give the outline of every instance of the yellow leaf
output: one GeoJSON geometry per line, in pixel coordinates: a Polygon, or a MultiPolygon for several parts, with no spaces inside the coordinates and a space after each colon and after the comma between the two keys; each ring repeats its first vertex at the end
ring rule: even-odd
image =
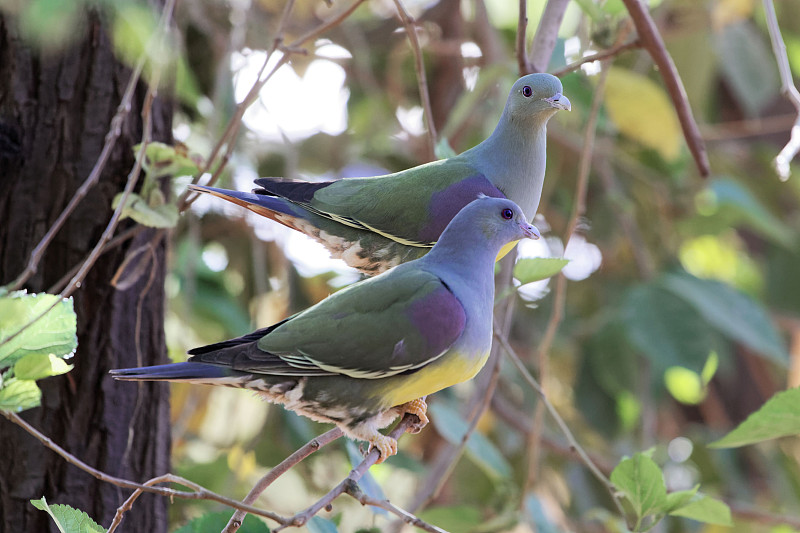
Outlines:
{"type": "Polygon", "coordinates": [[[713,28],[717,31],[732,23],[750,18],[753,12],[755,0],[720,0],[715,5],[712,12],[712,22],[713,28]]]}
{"type": "Polygon", "coordinates": [[[658,152],[667,162],[676,159],[680,153],[681,131],[676,115],[670,100],[662,87],[646,77],[622,68],[612,67],[608,75],[605,96],[605,105],[611,119],[616,125],[621,133],[658,152]]]}

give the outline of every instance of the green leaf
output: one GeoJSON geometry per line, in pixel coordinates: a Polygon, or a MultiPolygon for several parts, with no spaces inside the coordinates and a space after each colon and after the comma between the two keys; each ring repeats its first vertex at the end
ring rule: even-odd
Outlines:
{"type": "Polygon", "coordinates": [[[793,232],[785,222],[771,213],[753,194],[749,189],[742,184],[730,178],[720,177],[710,181],[707,191],[710,195],[709,199],[712,203],[712,209],[728,210],[733,218],[732,223],[740,219],[764,236],[792,250],[796,248],[795,243],[796,239],[793,232]]]}
{"type": "MultiPolygon", "coordinates": [[[[511,467],[503,456],[487,438],[476,430],[471,433],[466,444],[466,454],[492,478],[509,478],[511,474],[511,467]]],[[[465,421],[457,410],[441,402],[430,405],[429,410],[433,415],[434,426],[443,438],[454,445],[459,445],[470,425],[465,421]]]]}
{"type": "Polygon", "coordinates": [[[730,509],[724,502],[705,495],[699,495],[700,497],[669,513],[670,515],[688,518],[701,522],[725,526],[733,526],[730,509]]]}
{"type": "Polygon", "coordinates": [[[637,517],[641,519],[650,514],[661,512],[667,502],[666,489],[661,470],[653,460],[641,453],[636,453],[633,457],[621,461],[611,473],[610,480],[619,490],[623,492],[630,503],[637,517]]]}
{"type": "MultiPolygon", "coordinates": [[[[157,228],[168,228],[173,227],[177,224],[179,217],[179,212],[176,205],[169,203],[152,206],[147,203],[142,197],[134,193],[129,193],[128,199],[122,211],[122,218],[130,217],[137,222],[145,226],[157,228]]],[[[119,205],[124,193],[119,193],[114,198],[112,204],[112,208],[116,209],[119,205]]]]}
{"type": "MultiPolygon", "coordinates": [[[[175,533],[205,533],[211,531],[222,531],[227,524],[233,512],[231,509],[230,511],[222,511],[206,514],[195,518],[174,532],[175,533]]],[[[238,529],[238,533],[270,533],[270,529],[261,521],[252,515],[247,515],[243,521],[242,526],[238,529]]]]}
{"type": "Polygon", "coordinates": [[[306,525],[307,528],[310,533],[338,533],[338,529],[334,522],[319,516],[313,516],[306,525]]]}
{"type": "Polygon", "coordinates": [[[786,436],[800,434],[800,411],[798,407],[800,403],[800,388],[794,388],[776,393],[758,410],[750,415],[746,420],[725,436],[709,445],[714,448],[733,448],[786,436]]]}
{"type": "Polygon", "coordinates": [[[22,292],[16,292],[0,298],[0,369],[11,365],[30,353],[51,354],[58,356],[67,356],[72,354],[77,347],[76,324],[76,316],[73,310],[72,298],[60,300],[57,296],[43,293],[37,294],[26,294],[22,292]],[[10,337],[46,311],[45,315],[13,338],[5,342],[10,337]],[[51,310],[47,311],[53,304],[57,304],[51,310]]]}
{"type": "Polygon", "coordinates": [[[706,360],[710,351],[718,347],[721,340],[691,305],[681,298],[655,284],[647,284],[635,288],[627,293],[623,301],[621,313],[626,330],[627,337],[634,346],[651,360],[658,372],[664,372],[668,367],[681,366],[699,372],[706,360]]]}
{"type": "Polygon", "coordinates": [[[52,354],[36,353],[31,353],[16,362],[13,369],[14,375],[17,379],[24,380],[36,380],[52,376],[63,374],[71,370],[74,367],[52,354]]]}
{"type": "Polygon", "coordinates": [[[482,521],[481,512],[474,506],[460,505],[462,506],[445,506],[428,508],[418,514],[419,518],[428,523],[441,528],[447,531],[458,532],[464,532],[469,531],[482,521]]]}
{"type": "Polygon", "coordinates": [[[695,495],[699,489],[699,485],[695,485],[692,489],[674,492],[667,494],[665,506],[662,511],[669,514],[678,509],[685,506],[695,495]]]}
{"type": "Polygon", "coordinates": [[[31,380],[23,380],[13,379],[8,381],[0,391],[0,410],[19,412],[23,410],[38,407],[41,401],[41,391],[35,382],[31,380]]]}
{"type": "Polygon", "coordinates": [[[781,338],[777,332],[766,311],[761,305],[748,296],[718,281],[697,278],[688,274],[668,274],[661,279],[662,286],[679,296],[690,304],[711,324],[727,336],[747,346],[758,353],[784,365],[788,362],[788,354],[781,338]]]}
{"type": "Polygon", "coordinates": [[[561,258],[547,258],[540,257],[536,258],[527,258],[519,260],[514,267],[514,277],[524,284],[546,279],[557,274],[568,264],[569,260],[561,258]]]}
{"type": "Polygon", "coordinates": [[[648,77],[619,67],[611,67],[608,75],[605,96],[605,106],[611,119],[622,133],[647,147],[654,149],[667,161],[673,161],[679,156],[683,136],[672,104],[663,88],[648,77]]]}
{"type": "Polygon", "coordinates": [[[67,505],[55,504],[57,505],[49,505],[43,496],[40,500],[31,500],[32,505],[38,509],[47,512],[54,521],[60,532],[65,533],[99,533],[107,531],[95,522],[84,512],[73,508],[67,505]]]}
{"type": "MultiPolygon", "coordinates": [[[[184,148],[174,146],[159,142],[152,142],[147,145],[143,167],[147,173],[149,178],[168,176],[178,177],[183,176],[193,176],[199,172],[198,164],[200,161],[198,156],[197,161],[188,155],[184,148]]],[[[135,154],[139,152],[141,145],[137,143],[134,147],[135,154]]]]}
{"type": "Polygon", "coordinates": [[[762,35],[749,20],[725,26],[720,32],[714,32],[715,49],[720,59],[720,65],[723,76],[738,102],[748,116],[754,117],[779,94],[779,84],[775,59],[762,35]]]}
{"type": "Polygon", "coordinates": [[[664,376],[665,385],[670,394],[678,401],[684,404],[691,405],[696,405],[702,402],[706,396],[706,390],[701,377],[698,373],[683,367],[676,366],[666,369],[664,376]]]}

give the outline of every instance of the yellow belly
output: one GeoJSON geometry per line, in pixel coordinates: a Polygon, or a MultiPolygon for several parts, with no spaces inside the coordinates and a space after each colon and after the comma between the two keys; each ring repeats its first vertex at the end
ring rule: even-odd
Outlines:
{"type": "Polygon", "coordinates": [[[489,351],[479,356],[463,357],[456,354],[447,354],[440,360],[408,376],[397,376],[388,380],[386,389],[382,390],[381,399],[389,406],[396,406],[417,399],[458,383],[467,381],[475,376],[484,365],[488,357],[489,351]]]}

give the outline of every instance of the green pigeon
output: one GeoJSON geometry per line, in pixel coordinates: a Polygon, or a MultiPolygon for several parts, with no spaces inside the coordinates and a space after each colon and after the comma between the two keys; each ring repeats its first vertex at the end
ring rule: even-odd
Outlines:
{"type": "Polygon", "coordinates": [[[528,223],[521,209],[512,200],[484,197],[474,200],[453,219],[430,252],[421,258],[403,264],[387,272],[342,289],[317,304],[278,323],[244,336],[191,350],[188,362],[110,371],[115,379],[177,381],[244,388],[256,391],[262,398],[317,421],[336,424],[349,437],[367,441],[381,452],[381,461],[397,452],[397,441],[378,432],[404,413],[413,413],[420,419],[416,432],[427,423],[425,396],[452,385],[471,379],[483,367],[491,348],[495,258],[503,245],[524,238],[539,238],[539,231],[528,223]]]}
{"type": "MultiPolygon", "coordinates": [[[[323,182],[292,181],[279,178],[262,178],[254,181],[259,188],[250,193],[193,185],[191,189],[220,197],[309,235],[324,245],[332,255],[368,275],[379,273],[408,260],[419,258],[433,246],[450,220],[479,193],[493,197],[506,197],[517,203],[530,220],[536,213],[541,195],[545,171],[547,122],[560,109],[571,110],[571,103],[562,93],[562,85],[558,78],[544,72],[523,76],[513,85],[499,123],[491,136],[476,146],[458,155],[388,175],[323,182]]],[[[502,256],[514,246],[511,242],[503,251],[502,256]]]]}

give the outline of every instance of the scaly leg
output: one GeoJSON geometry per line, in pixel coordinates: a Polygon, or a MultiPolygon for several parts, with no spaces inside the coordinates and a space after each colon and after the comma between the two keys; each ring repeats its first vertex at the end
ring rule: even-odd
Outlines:
{"type": "Polygon", "coordinates": [[[401,417],[406,413],[414,415],[417,417],[419,421],[410,425],[407,432],[417,434],[430,422],[426,414],[427,410],[427,403],[423,397],[401,405],[395,408],[401,417]]]}

